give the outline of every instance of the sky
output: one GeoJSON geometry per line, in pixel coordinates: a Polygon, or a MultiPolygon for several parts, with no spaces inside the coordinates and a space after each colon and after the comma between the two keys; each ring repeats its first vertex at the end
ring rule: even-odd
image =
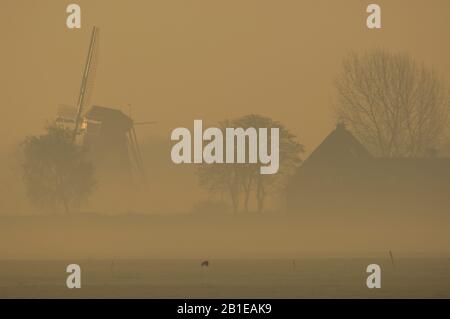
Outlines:
{"type": "Polygon", "coordinates": [[[7,144],[41,129],[46,120],[52,119],[59,104],[75,104],[77,98],[92,25],[100,27],[100,44],[96,77],[92,87],[90,103],[119,108],[127,112],[131,104],[133,117],[138,121],[157,120],[159,125],[139,130],[139,135],[168,138],[172,129],[181,126],[191,127],[194,119],[202,119],[213,124],[223,119],[253,113],[268,115],[282,122],[297,135],[308,151],[313,150],[335,125],[331,107],[335,98],[333,83],[339,73],[343,57],[349,52],[381,48],[411,54],[418,60],[440,71],[448,78],[450,67],[450,29],[448,25],[450,6],[449,1],[377,1],[382,10],[382,30],[369,30],[365,25],[367,1],[248,1],[211,1],[199,0],[177,1],[77,1],[82,10],[82,29],[67,30],[65,10],[70,1],[3,0],[0,5],[0,32],[3,42],[0,58],[3,63],[0,76],[2,113],[1,144],[7,144]]]}

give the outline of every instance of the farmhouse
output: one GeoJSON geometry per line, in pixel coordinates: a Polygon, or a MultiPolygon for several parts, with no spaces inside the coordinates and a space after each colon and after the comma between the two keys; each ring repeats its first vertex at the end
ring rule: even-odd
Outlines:
{"type": "Polygon", "coordinates": [[[336,128],[304,162],[290,181],[287,191],[287,206],[290,211],[304,214],[322,212],[383,212],[407,213],[414,211],[437,213],[450,211],[450,158],[432,156],[421,158],[381,158],[372,156],[365,148],[346,128],[344,124],[338,124],[336,128]]]}

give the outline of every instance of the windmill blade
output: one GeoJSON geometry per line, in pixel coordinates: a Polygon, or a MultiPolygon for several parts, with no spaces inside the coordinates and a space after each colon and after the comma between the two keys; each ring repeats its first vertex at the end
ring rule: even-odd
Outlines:
{"type": "Polygon", "coordinates": [[[95,45],[96,43],[97,27],[94,26],[92,32],[90,44],[87,58],[85,68],[83,74],[81,86],[77,106],[77,114],[75,122],[75,126],[72,141],[73,144],[76,138],[80,122],[84,104],[86,98],[88,81],[93,59],[95,45]]]}
{"type": "Polygon", "coordinates": [[[72,119],[75,121],[77,113],[77,109],[75,106],[66,104],[59,104],[57,105],[56,116],[59,117],[68,119],[72,119]]]}
{"type": "Polygon", "coordinates": [[[93,44],[91,59],[89,70],[89,72],[86,83],[85,98],[84,97],[83,107],[91,105],[91,99],[93,92],[95,88],[95,84],[97,73],[99,57],[100,41],[101,40],[100,36],[100,32],[99,28],[96,28],[95,36],[95,40],[93,44]]]}
{"type": "Polygon", "coordinates": [[[139,170],[140,172],[138,161],[138,157],[131,131],[130,131],[126,133],[126,134],[128,150],[130,157],[131,171],[132,177],[133,175],[134,180],[139,180],[139,170]]]}
{"type": "Polygon", "coordinates": [[[143,183],[145,184],[146,182],[146,176],[142,158],[142,154],[139,145],[134,127],[132,127],[130,131],[130,134],[135,151],[136,155],[136,159],[137,165],[139,172],[138,172],[142,178],[143,183]]]}

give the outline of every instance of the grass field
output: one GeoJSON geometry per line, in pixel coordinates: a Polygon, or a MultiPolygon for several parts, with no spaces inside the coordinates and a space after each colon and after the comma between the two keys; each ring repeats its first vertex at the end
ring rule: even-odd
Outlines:
{"type": "Polygon", "coordinates": [[[298,259],[294,260],[280,259],[249,259],[245,260],[227,259],[210,260],[210,268],[200,268],[200,260],[86,260],[79,262],[82,270],[82,288],[70,290],[65,285],[66,277],[65,268],[69,261],[0,261],[0,298],[7,298],[396,298],[450,298],[450,259],[439,260],[428,258],[398,260],[394,268],[389,259],[346,259],[338,258],[322,259],[298,259]],[[365,269],[369,263],[378,263],[382,268],[382,288],[370,290],[365,285],[367,275],[365,269]]]}
{"type": "Polygon", "coordinates": [[[414,216],[362,214],[350,216],[343,214],[310,218],[277,214],[244,214],[236,216],[188,215],[160,216],[131,215],[109,216],[97,214],[73,215],[54,215],[2,216],[0,220],[0,298],[105,298],[314,298],[391,298],[395,297],[416,298],[450,298],[450,219],[443,215],[414,216]],[[73,290],[66,289],[66,266],[73,263],[80,264],[82,271],[82,288],[73,290]],[[373,263],[381,265],[382,289],[369,290],[366,286],[366,267],[373,263]],[[199,267],[203,260],[210,260],[209,268],[199,267]],[[394,253],[395,267],[390,261],[389,250],[394,253]]]}

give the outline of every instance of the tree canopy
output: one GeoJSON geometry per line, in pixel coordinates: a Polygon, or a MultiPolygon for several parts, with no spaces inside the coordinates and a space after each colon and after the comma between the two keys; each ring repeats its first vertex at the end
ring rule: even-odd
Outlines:
{"type": "Polygon", "coordinates": [[[54,126],[48,126],[45,134],[36,136],[28,136],[22,144],[24,154],[23,173],[24,181],[29,199],[34,204],[40,208],[53,210],[63,208],[66,212],[72,209],[78,209],[83,201],[85,201],[92,193],[95,187],[94,172],[94,167],[85,157],[85,152],[82,147],[71,142],[72,132],[68,130],[54,126]]]}
{"type": "Polygon", "coordinates": [[[376,50],[363,54],[351,54],[344,59],[341,73],[336,83],[338,98],[338,103],[335,109],[337,117],[351,129],[357,138],[367,146],[370,151],[376,155],[386,157],[413,157],[424,156],[432,150],[439,148],[446,130],[450,105],[449,92],[443,81],[434,70],[427,68],[408,55],[391,53],[381,50],[376,50]]]}
{"type": "MultiPolygon", "coordinates": [[[[270,175],[264,175],[260,174],[261,163],[225,164],[202,164],[199,168],[197,173],[200,186],[211,192],[224,192],[229,194],[234,212],[238,211],[242,202],[244,211],[248,211],[250,198],[253,192],[255,197],[257,206],[257,211],[262,212],[267,196],[283,189],[286,185],[288,176],[292,174],[297,166],[301,163],[301,155],[304,151],[304,147],[297,140],[296,136],[294,135],[280,123],[270,118],[259,115],[252,114],[235,119],[223,121],[219,123],[219,127],[224,131],[227,127],[241,128],[246,129],[251,127],[256,128],[279,128],[279,153],[280,165],[279,170],[276,174],[270,175]]],[[[270,139],[267,144],[271,144],[270,139]]]]}

